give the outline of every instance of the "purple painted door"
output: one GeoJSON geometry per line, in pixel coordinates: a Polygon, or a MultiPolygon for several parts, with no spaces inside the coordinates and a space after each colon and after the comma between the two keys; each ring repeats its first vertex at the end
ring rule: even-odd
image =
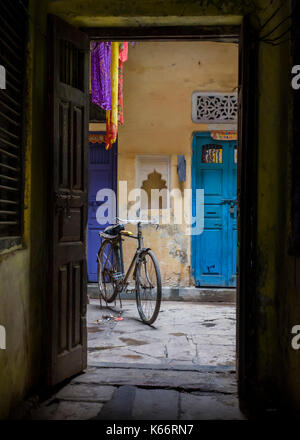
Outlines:
{"type": "MultiPolygon", "coordinates": [[[[89,143],[89,179],[88,224],[88,278],[89,282],[97,282],[97,255],[100,244],[99,232],[114,222],[114,219],[108,217],[106,224],[100,223],[97,220],[97,211],[99,207],[103,202],[96,201],[96,196],[99,190],[104,189],[110,189],[116,192],[117,184],[117,144],[114,144],[113,148],[107,151],[104,143],[89,143]]],[[[92,133],[98,135],[103,133],[92,133]]],[[[104,216],[108,216],[106,212],[104,216]]]]}

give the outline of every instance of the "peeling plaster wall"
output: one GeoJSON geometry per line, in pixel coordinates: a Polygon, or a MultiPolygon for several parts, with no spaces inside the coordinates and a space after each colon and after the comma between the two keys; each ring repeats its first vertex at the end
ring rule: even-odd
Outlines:
{"type": "MultiPolygon", "coordinates": [[[[170,189],[180,189],[183,196],[183,190],[191,188],[191,160],[193,131],[208,131],[208,125],[192,123],[192,92],[200,91],[231,92],[236,89],[238,80],[238,46],[234,44],[205,42],[136,42],[134,47],[129,46],[129,59],[124,65],[124,125],[119,128],[118,151],[118,179],[128,182],[128,191],[136,187],[136,168],[135,159],[136,155],[170,155],[170,189]],[[177,171],[177,154],[184,154],[187,162],[187,178],[185,183],[179,183],[177,171]]],[[[171,286],[189,286],[192,282],[190,275],[191,255],[191,237],[187,235],[185,225],[172,225],[161,225],[158,231],[152,227],[144,227],[145,235],[145,245],[151,247],[159,259],[164,284],[171,286]]],[[[132,250],[130,257],[134,250],[134,245],[127,239],[132,250]]],[[[171,205],[171,218],[174,213],[171,205]]],[[[128,264],[132,261],[127,259],[128,264]]]]}
{"type": "MultiPolygon", "coordinates": [[[[291,177],[289,164],[291,160],[290,154],[291,150],[290,131],[291,60],[289,42],[276,46],[260,44],[259,57],[259,102],[258,125],[258,181],[257,258],[258,275],[257,282],[257,322],[258,338],[257,357],[258,388],[263,396],[268,395],[269,406],[278,401],[278,394],[281,393],[279,402],[286,411],[292,408],[300,417],[300,351],[296,351],[291,348],[291,328],[300,322],[300,270],[299,259],[292,257],[288,252],[291,223],[290,212],[291,177]]],[[[280,10],[276,22],[263,31],[266,32],[290,15],[289,2],[280,10]]],[[[261,12],[260,18],[263,23],[273,11],[266,9],[261,12]]],[[[259,4],[268,5],[266,1],[259,4]]]]}
{"type": "Polygon", "coordinates": [[[84,3],[80,0],[53,0],[49,5],[49,11],[59,16],[65,20],[79,27],[116,26],[163,25],[195,24],[202,25],[225,25],[223,24],[235,25],[240,23],[244,13],[253,10],[253,1],[235,0],[234,2],[230,1],[215,0],[215,2],[198,0],[199,2],[192,0],[134,0],[129,3],[121,0],[85,0],[84,3]]]}
{"type": "Polygon", "coordinates": [[[7,418],[11,409],[19,403],[21,399],[38,386],[41,376],[43,303],[46,284],[45,281],[46,265],[45,261],[46,247],[45,231],[46,225],[45,193],[46,189],[46,141],[44,136],[46,125],[45,111],[46,107],[45,83],[46,75],[45,64],[46,58],[45,45],[46,41],[45,36],[46,11],[41,2],[37,9],[31,1],[30,11],[32,18],[39,26],[39,31],[30,21],[29,39],[27,49],[27,76],[25,133],[26,137],[25,156],[24,233],[24,247],[8,250],[0,254],[0,324],[6,327],[6,350],[0,350],[0,419],[7,418]]]}

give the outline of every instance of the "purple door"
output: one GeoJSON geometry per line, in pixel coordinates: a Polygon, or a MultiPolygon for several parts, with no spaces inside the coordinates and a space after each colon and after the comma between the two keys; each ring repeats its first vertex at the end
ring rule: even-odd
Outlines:
{"type": "Polygon", "coordinates": [[[108,218],[106,224],[99,224],[96,217],[99,206],[107,200],[106,198],[103,202],[96,201],[96,196],[99,190],[106,189],[110,189],[116,192],[117,184],[117,144],[114,144],[113,148],[107,151],[103,142],[101,142],[101,136],[105,134],[97,132],[98,133],[89,133],[100,137],[99,143],[89,143],[89,190],[88,223],[88,278],[89,282],[97,282],[97,255],[100,243],[99,232],[114,222],[114,219],[108,218]]]}

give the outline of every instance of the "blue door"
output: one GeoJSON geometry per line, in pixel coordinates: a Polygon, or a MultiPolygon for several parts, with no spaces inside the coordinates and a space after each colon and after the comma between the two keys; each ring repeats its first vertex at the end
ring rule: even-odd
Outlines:
{"type": "Polygon", "coordinates": [[[193,144],[192,173],[193,199],[193,215],[195,215],[195,188],[204,189],[204,229],[202,234],[192,236],[192,268],[196,286],[236,287],[237,224],[236,212],[237,198],[237,141],[223,141],[213,140],[209,133],[199,133],[194,135],[193,144]]]}
{"type": "MultiPolygon", "coordinates": [[[[114,144],[113,148],[107,151],[105,148],[105,143],[89,143],[89,184],[88,229],[88,258],[87,262],[88,268],[88,278],[89,282],[97,282],[97,251],[98,253],[100,243],[99,232],[104,229],[112,223],[113,223],[114,219],[108,219],[106,224],[99,224],[96,217],[97,211],[102,202],[96,201],[96,196],[99,190],[106,188],[114,190],[116,194],[117,182],[117,144],[114,144]]],[[[97,135],[102,133],[93,133],[97,135]]]]}

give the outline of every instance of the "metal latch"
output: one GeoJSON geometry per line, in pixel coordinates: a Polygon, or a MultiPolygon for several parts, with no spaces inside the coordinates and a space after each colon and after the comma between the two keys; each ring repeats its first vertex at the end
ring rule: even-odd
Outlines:
{"type": "Polygon", "coordinates": [[[68,193],[61,192],[57,192],[55,195],[55,207],[56,211],[60,211],[62,210],[64,211],[64,215],[69,219],[71,218],[71,206],[72,195],[68,193]]]}

